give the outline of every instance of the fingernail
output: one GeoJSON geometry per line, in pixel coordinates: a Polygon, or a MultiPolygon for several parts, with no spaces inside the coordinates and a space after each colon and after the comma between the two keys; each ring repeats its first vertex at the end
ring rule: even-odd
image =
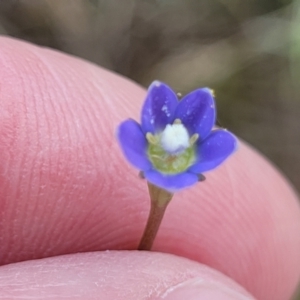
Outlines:
{"type": "Polygon", "coordinates": [[[250,300],[254,300],[254,298],[245,292],[241,291],[234,290],[230,287],[228,287],[221,283],[215,282],[208,282],[200,278],[195,278],[179,284],[170,288],[162,295],[157,299],[164,300],[250,300]]]}

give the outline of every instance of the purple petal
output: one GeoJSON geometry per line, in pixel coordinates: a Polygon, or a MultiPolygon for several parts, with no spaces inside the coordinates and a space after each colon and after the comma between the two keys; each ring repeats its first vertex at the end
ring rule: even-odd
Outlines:
{"type": "Polygon", "coordinates": [[[164,129],[167,124],[172,122],[174,117],[174,112],[176,107],[178,103],[177,96],[171,88],[165,84],[158,81],[154,81],[149,87],[147,96],[144,105],[142,109],[141,118],[141,125],[144,132],[145,133],[149,132],[153,133],[158,132],[164,129]]]}
{"type": "Polygon", "coordinates": [[[190,186],[198,182],[198,175],[187,172],[174,175],[166,175],[152,169],[153,170],[149,170],[144,173],[145,178],[150,182],[155,185],[171,192],[174,192],[179,190],[190,186]]]}
{"type": "Polygon", "coordinates": [[[148,159],[146,154],[147,146],[147,141],[144,135],[140,126],[136,121],[130,119],[125,121],[120,124],[117,132],[117,136],[121,147],[124,154],[128,161],[137,168],[141,170],[146,170],[151,169],[152,165],[148,159]]]}
{"type": "Polygon", "coordinates": [[[197,154],[198,158],[198,162],[189,168],[189,171],[199,174],[206,171],[213,169],[220,165],[224,160],[236,150],[237,146],[237,138],[231,133],[225,130],[216,130],[211,133],[204,141],[198,144],[197,154]]]}
{"type": "Polygon", "coordinates": [[[202,88],[194,91],[185,96],[179,103],[176,109],[175,113],[175,117],[181,120],[188,130],[190,134],[198,133],[201,140],[204,140],[208,135],[212,129],[215,123],[216,115],[214,99],[211,92],[208,88],[202,88]]]}

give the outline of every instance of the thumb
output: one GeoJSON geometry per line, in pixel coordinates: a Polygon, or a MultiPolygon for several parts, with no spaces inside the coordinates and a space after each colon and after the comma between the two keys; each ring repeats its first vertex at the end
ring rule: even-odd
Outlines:
{"type": "Polygon", "coordinates": [[[162,300],[180,300],[184,299],[195,300],[215,300],[219,299],[226,300],[245,300],[254,298],[234,282],[220,273],[196,262],[172,255],[152,252],[126,251],[108,251],[102,252],[75,254],[13,264],[0,267],[0,280],[1,284],[0,299],[37,299],[68,299],[77,300],[86,299],[117,300],[121,299],[132,300],[141,299],[162,300]]]}

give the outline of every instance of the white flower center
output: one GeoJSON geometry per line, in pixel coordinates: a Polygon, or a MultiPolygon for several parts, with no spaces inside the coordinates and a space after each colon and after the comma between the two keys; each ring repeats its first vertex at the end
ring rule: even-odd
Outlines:
{"type": "Polygon", "coordinates": [[[160,141],[160,143],[163,149],[167,152],[171,154],[176,155],[181,153],[187,148],[190,146],[189,135],[187,130],[184,126],[183,124],[176,124],[176,123],[171,125],[169,124],[167,125],[161,134],[160,141]]]}

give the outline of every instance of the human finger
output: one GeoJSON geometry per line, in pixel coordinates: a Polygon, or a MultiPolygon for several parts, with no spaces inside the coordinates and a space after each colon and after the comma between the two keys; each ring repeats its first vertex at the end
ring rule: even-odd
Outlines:
{"type": "MultiPolygon", "coordinates": [[[[119,122],[128,117],[139,118],[139,112],[145,93],[143,89],[121,77],[78,59],[52,51],[2,37],[0,44],[1,109],[0,114],[0,172],[1,239],[1,264],[68,253],[112,249],[135,249],[143,231],[149,210],[149,202],[145,184],[123,158],[114,137],[115,129],[119,122]]],[[[287,299],[293,291],[299,278],[300,260],[299,254],[300,246],[300,215],[296,196],[286,181],[268,162],[249,147],[241,144],[239,150],[226,164],[207,176],[207,181],[176,195],[169,206],[154,246],[154,250],[172,253],[204,263],[228,275],[261,299],[287,299]]]]}
{"type": "Polygon", "coordinates": [[[12,264],[0,267],[0,299],[19,299],[55,299],[90,300],[88,299],[115,300],[141,300],[145,299],[158,300],[180,300],[185,299],[194,300],[198,299],[205,300],[246,300],[254,298],[232,280],[218,272],[198,263],[172,255],[152,252],[124,251],[109,251],[105,252],[82,253],[12,264]]]}

